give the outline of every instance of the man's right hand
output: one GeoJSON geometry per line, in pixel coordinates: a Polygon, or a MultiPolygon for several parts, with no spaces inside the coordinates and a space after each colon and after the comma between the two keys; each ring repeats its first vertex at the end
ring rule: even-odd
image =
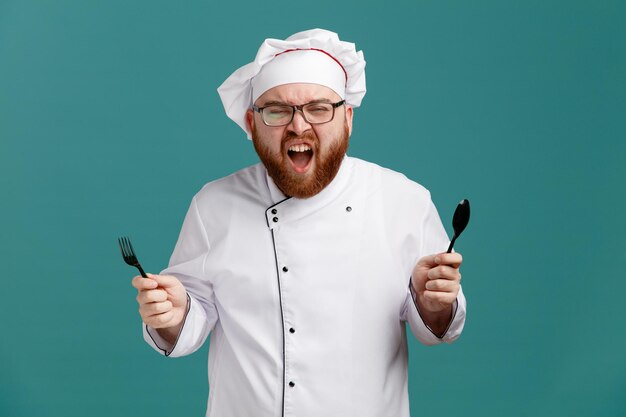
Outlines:
{"type": "Polygon", "coordinates": [[[140,276],[133,277],[132,286],[138,290],[137,300],[139,305],[139,311],[142,319],[145,324],[157,330],[160,335],[167,341],[172,344],[175,342],[181,328],[187,309],[187,294],[185,289],[181,282],[175,277],[170,275],[161,275],[147,274],[149,278],[144,278],[140,276]]]}

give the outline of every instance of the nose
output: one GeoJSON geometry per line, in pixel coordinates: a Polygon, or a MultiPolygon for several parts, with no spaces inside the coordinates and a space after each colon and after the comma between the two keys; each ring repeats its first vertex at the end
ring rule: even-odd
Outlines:
{"type": "Polygon", "coordinates": [[[294,132],[296,135],[300,135],[311,128],[311,125],[306,121],[302,112],[299,108],[294,113],[293,119],[287,127],[290,131],[294,132]]]}

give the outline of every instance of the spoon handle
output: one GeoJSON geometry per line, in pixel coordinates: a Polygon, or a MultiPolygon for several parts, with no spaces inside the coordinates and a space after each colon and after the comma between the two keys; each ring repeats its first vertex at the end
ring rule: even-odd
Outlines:
{"type": "Polygon", "coordinates": [[[457,238],[457,235],[454,235],[450,243],[446,253],[451,253],[452,249],[457,238]]]}

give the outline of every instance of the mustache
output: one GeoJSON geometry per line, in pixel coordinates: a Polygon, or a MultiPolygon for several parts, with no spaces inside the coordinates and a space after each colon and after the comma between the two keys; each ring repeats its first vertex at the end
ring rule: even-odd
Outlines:
{"type": "Polygon", "coordinates": [[[291,131],[286,131],[282,139],[282,145],[286,145],[286,142],[298,139],[310,141],[316,145],[318,144],[318,139],[314,132],[310,131],[305,131],[303,135],[299,135],[291,131]]]}

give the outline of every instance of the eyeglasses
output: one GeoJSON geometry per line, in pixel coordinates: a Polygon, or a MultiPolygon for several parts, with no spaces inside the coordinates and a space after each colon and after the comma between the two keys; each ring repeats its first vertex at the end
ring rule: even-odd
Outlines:
{"type": "Polygon", "coordinates": [[[260,113],[263,121],[266,126],[276,127],[290,124],[294,117],[296,110],[301,112],[305,121],[310,124],[320,124],[327,123],[333,120],[336,108],[344,104],[346,100],[342,100],[336,103],[314,102],[301,105],[271,105],[263,107],[252,106],[253,110],[260,113]]]}

